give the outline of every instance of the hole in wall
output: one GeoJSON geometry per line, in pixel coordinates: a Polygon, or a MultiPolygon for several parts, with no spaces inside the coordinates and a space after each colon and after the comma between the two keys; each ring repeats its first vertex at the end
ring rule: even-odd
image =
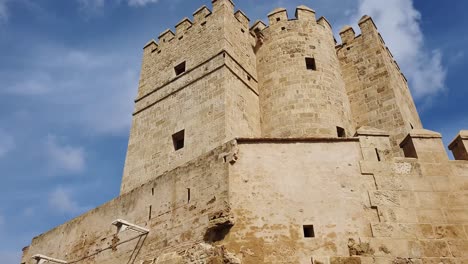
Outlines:
{"type": "Polygon", "coordinates": [[[180,149],[184,148],[185,141],[184,143],[185,137],[185,131],[183,130],[180,131],[172,135],[173,144],[175,151],[179,150],[180,149]]]}
{"type": "Polygon", "coordinates": [[[240,32],[245,33],[245,30],[243,29],[240,30],[242,31],[240,32]]]}
{"type": "Polygon", "coordinates": [[[309,70],[317,71],[315,70],[317,70],[316,63],[315,59],[310,57],[306,57],[308,58],[305,58],[306,65],[306,69],[309,70]]]}
{"type": "Polygon", "coordinates": [[[251,77],[249,76],[247,76],[248,81],[252,80],[251,79],[251,77]]]}
{"type": "Polygon", "coordinates": [[[375,151],[377,158],[378,161],[381,161],[380,155],[378,149],[376,148],[375,147],[375,151]]]}
{"type": "Polygon", "coordinates": [[[315,233],[313,225],[305,225],[304,224],[303,229],[304,238],[313,238],[315,237],[315,233]]]}
{"type": "Polygon", "coordinates": [[[179,39],[179,40],[183,39],[184,36],[180,36],[179,39]]]}
{"type": "Polygon", "coordinates": [[[284,27],[282,27],[281,30],[283,31],[287,28],[284,27]]]}
{"type": "Polygon", "coordinates": [[[339,138],[343,138],[346,137],[346,133],[344,128],[336,126],[338,127],[336,127],[337,131],[337,135],[339,138]]]}
{"type": "Polygon", "coordinates": [[[278,22],[282,19],[278,17],[279,18],[276,18],[277,23],[278,22]]]}
{"type": "Polygon", "coordinates": [[[205,21],[201,23],[201,26],[205,26],[207,22],[205,21]]]}
{"type": "Polygon", "coordinates": [[[191,197],[191,189],[189,188],[187,188],[187,202],[190,203],[191,197]]]}
{"type": "Polygon", "coordinates": [[[174,66],[174,70],[176,75],[177,76],[185,72],[186,70],[186,63],[185,61],[179,64],[175,67],[174,66]]]}

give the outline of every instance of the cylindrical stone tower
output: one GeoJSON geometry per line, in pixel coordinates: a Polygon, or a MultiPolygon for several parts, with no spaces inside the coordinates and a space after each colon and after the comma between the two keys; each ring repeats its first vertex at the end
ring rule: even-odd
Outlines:
{"type": "Polygon", "coordinates": [[[296,11],[296,19],[289,20],[286,9],[282,8],[275,10],[268,15],[270,25],[266,27],[262,26],[253,29],[259,40],[257,51],[257,63],[261,113],[262,135],[266,137],[333,137],[349,135],[355,131],[351,124],[349,103],[341,74],[339,62],[335,50],[335,42],[331,27],[324,17],[316,21],[315,11],[305,6],[299,6],[296,11]]]}

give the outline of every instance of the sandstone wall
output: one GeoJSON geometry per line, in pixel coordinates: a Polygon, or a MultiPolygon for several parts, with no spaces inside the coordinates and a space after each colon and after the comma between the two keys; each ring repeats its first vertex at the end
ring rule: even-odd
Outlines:
{"type": "Polygon", "coordinates": [[[234,6],[230,0],[218,0],[213,2],[213,12],[204,7],[194,13],[194,22],[184,18],[176,27],[175,36],[171,31],[167,31],[160,36],[159,43],[151,42],[145,47],[138,96],[136,101],[121,189],[121,193],[125,193],[141,185],[163,173],[187,162],[237,136],[251,137],[260,135],[260,118],[254,54],[252,46],[254,38],[246,28],[245,18],[240,12],[234,13],[234,6]],[[184,148],[175,151],[172,135],[183,130],[185,134],[184,148]],[[186,72],[176,76],[174,68],[185,60],[186,72]]]}
{"type": "Polygon", "coordinates": [[[378,32],[374,23],[370,17],[365,16],[359,23],[362,34],[356,37],[354,31],[351,27],[344,28],[341,32],[342,45],[338,46],[337,53],[340,61],[347,92],[350,101],[354,125],[358,128],[362,126],[369,126],[389,131],[394,153],[400,156],[404,156],[398,145],[412,128],[423,128],[405,78],[401,72],[378,32]]]}
{"type": "Polygon", "coordinates": [[[349,104],[341,74],[340,66],[334,49],[335,44],[331,27],[325,19],[315,20],[315,11],[305,7],[297,7],[297,19],[289,20],[286,9],[277,9],[269,14],[269,26],[258,33],[261,43],[257,53],[257,64],[259,79],[259,87],[262,124],[262,136],[269,137],[300,137],[323,136],[337,136],[337,126],[344,128],[348,135],[354,133],[354,129],[351,125],[349,104]],[[306,69],[306,58],[315,59],[316,69],[306,69]]]}
{"type": "Polygon", "coordinates": [[[214,240],[213,231],[218,226],[230,223],[228,218],[230,209],[228,199],[228,165],[229,157],[224,158],[230,151],[230,144],[216,149],[197,159],[176,169],[166,173],[142,186],[111,201],[71,221],[33,239],[31,244],[24,252],[22,263],[37,264],[29,258],[37,253],[79,264],[95,263],[104,264],[130,264],[151,263],[159,257],[170,258],[170,254],[166,256],[165,253],[184,251],[199,243],[214,240]],[[119,218],[149,229],[150,233],[146,236],[141,236],[137,233],[130,231],[125,231],[116,236],[116,228],[110,224],[119,218]]]}

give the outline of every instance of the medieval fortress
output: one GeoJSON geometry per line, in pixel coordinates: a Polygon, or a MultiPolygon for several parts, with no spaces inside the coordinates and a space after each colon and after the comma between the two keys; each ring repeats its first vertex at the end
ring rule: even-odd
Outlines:
{"type": "Polygon", "coordinates": [[[219,264],[228,263],[370,264],[375,263],[459,264],[468,263],[468,131],[461,131],[449,146],[456,160],[449,160],[440,134],[423,128],[406,80],[370,17],[364,16],[359,22],[360,36],[349,25],[340,31],[341,45],[335,40],[331,26],[325,18],[317,18],[314,10],[304,6],[297,7],[294,18],[280,7],[268,15],[268,24],[258,21],[252,24],[243,11],[235,11],[232,0],[213,0],[212,10],[203,7],[194,12],[193,19],[184,18],[175,27],[175,32],[168,29],[144,47],[142,68],[121,188],[119,197],[77,218],[35,238],[23,251],[22,263],[174,264],[191,263],[219,264]]]}

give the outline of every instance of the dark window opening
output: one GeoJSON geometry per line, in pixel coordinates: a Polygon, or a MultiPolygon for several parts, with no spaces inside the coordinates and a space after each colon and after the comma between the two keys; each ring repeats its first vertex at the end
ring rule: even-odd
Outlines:
{"type": "Polygon", "coordinates": [[[276,18],[276,21],[280,21],[281,20],[278,16],[278,18],[276,18]]]}
{"type": "Polygon", "coordinates": [[[313,225],[304,225],[303,227],[304,237],[307,238],[311,238],[315,237],[315,234],[313,225]]]}
{"type": "Polygon", "coordinates": [[[314,58],[305,58],[306,63],[306,67],[309,71],[310,70],[316,71],[317,70],[316,65],[316,63],[314,58]]]}
{"type": "Polygon", "coordinates": [[[161,50],[157,50],[159,51],[156,53],[160,54],[161,52],[161,50]]]}
{"type": "Polygon", "coordinates": [[[415,129],[414,128],[411,122],[410,125],[411,129],[415,129]]]}
{"type": "Polygon", "coordinates": [[[150,204],[149,209],[149,213],[148,220],[151,220],[152,216],[152,207],[150,204]]]}
{"type": "Polygon", "coordinates": [[[191,197],[191,192],[190,188],[187,188],[187,199],[188,203],[190,203],[191,197]]]}
{"type": "Polygon", "coordinates": [[[184,148],[184,130],[182,130],[172,135],[172,137],[174,148],[176,151],[180,149],[184,148]]]}
{"type": "Polygon", "coordinates": [[[151,193],[152,191],[152,196],[154,196],[154,188],[152,188],[151,193]]]}
{"type": "Polygon", "coordinates": [[[336,127],[337,131],[337,136],[341,138],[342,138],[346,137],[346,133],[344,128],[340,127],[336,127]]]}
{"type": "Polygon", "coordinates": [[[251,79],[251,77],[249,76],[247,76],[248,81],[252,80],[251,79]]]}
{"type": "Polygon", "coordinates": [[[378,150],[376,147],[375,150],[378,161],[381,161],[380,155],[378,150]]]}
{"type": "Polygon", "coordinates": [[[280,29],[284,31],[284,30],[287,28],[283,27],[280,29]]]}
{"type": "Polygon", "coordinates": [[[179,40],[183,39],[184,36],[180,36],[179,39],[179,40]]]}
{"type": "Polygon", "coordinates": [[[207,22],[205,21],[201,23],[201,26],[205,26],[207,22]]]}
{"type": "Polygon", "coordinates": [[[242,31],[240,32],[245,33],[245,30],[243,29],[240,30],[242,31]]]}
{"type": "Polygon", "coordinates": [[[185,72],[186,70],[186,63],[185,61],[181,63],[174,68],[176,75],[177,76],[185,72]]]}

